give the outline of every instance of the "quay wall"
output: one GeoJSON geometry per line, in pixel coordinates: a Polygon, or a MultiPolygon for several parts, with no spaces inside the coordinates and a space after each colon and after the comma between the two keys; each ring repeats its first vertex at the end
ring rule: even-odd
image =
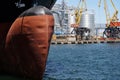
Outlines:
{"type": "Polygon", "coordinates": [[[85,40],[77,41],[73,41],[61,40],[57,40],[55,41],[51,41],[51,44],[87,44],[100,43],[120,43],[120,40],[85,40]]]}

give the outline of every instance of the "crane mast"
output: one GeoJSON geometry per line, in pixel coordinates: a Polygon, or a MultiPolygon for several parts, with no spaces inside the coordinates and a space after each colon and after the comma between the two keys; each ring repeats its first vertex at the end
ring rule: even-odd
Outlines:
{"type": "MultiPolygon", "coordinates": [[[[118,11],[114,4],[112,0],[110,0],[110,4],[111,2],[113,9],[114,7],[114,12],[111,18],[110,13],[108,9],[107,1],[105,0],[104,1],[104,9],[106,17],[106,27],[116,26],[120,26],[120,24],[116,25],[111,25],[111,23],[116,24],[113,22],[118,22],[119,21],[118,16],[118,11]]],[[[99,0],[98,7],[102,6],[99,4],[101,4],[101,0],[99,0]]]]}
{"type": "Polygon", "coordinates": [[[86,3],[86,1],[84,0],[80,0],[78,4],[77,9],[75,11],[75,24],[70,25],[73,27],[78,27],[80,23],[81,19],[82,13],[87,10],[86,3]]]}
{"type": "Polygon", "coordinates": [[[110,18],[110,22],[115,21],[113,22],[117,22],[119,20],[118,17],[118,11],[115,6],[112,0],[110,0],[113,7],[115,11],[111,19],[110,18]]]}
{"type": "Polygon", "coordinates": [[[86,5],[86,4],[85,0],[80,1],[82,0],[80,0],[79,4],[75,12],[76,17],[75,21],[76,19],[76,24],[78,24],[79,26],[81,18],[82,14],[83,11],[87,10],[86,5]],[[81,2],[81,6],[80,4],[81,2]]]}

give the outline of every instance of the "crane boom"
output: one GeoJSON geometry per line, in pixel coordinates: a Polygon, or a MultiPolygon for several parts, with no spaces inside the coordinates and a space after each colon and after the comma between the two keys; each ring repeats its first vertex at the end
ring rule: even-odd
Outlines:
{"type": "MultiPolygon", "coordinates": [[[[118,11],[117,8],[115,6],[112,0],[109,1],[111,2],[113,8],[114,8],[114,13],[113,14],[112,17],[110,17],[110,12],[108,11],[108,6],[107,6],[107,3],[106,0],[104,0],[104,11],[105,11],[105,15],[106,15],[106,25],[108,28],[109,26],[120,26],[120,23],[118,22],[119,19],[118,19],[118,11]],[[117,24],[116,24],[117,23],[117,24]],[[112,25],[111,24],[112,24],[112,25]],[[114,24],[114,25],[113,25],[114,24]]],[[[99,4],[98,4],[98,7],[100,7],[100,4],[101,4],[101,0],[99,0],[99,4]]]]}
{"type": "Polygon", "coordinates": [[[113,21],[114,21],[114,22],[119,20],[117,16],[118,16],[118,11],[115,6],[112,0],[110,0],[113,7],[115,11],[111,19],[110,18],[110,22],[113,21]]]}
{"type": "Polygon", "coordinates": [[[80,0],[81,4],[81,6],[79,2],[79,5],[77,6],[79,6],[77,10],[75,11],[76,19],[76,24],[80,24],[80,20],[81,20],[82,13],[84,10],[85,9],[86,11],[86,4],[85,0],[82,0],[82,3],[81,0],[80,0]]]}
{"type": "Polygon", "coordinates": [[[78,27],[80,23],[82,14],[82,12],[87,10],[86,5],[86,4],[85,0],[80,0],[78,4],[77,9],[75,11],[75,24],[72,25],[72,27],[78,27]]]}
{"type": "Polygon", "coordinates": [[[109,26],[110,20],[110,11],[109,13],[108,8],[106,0],[104,0],[104,9],[106,16],[106,25],[109,26]]]}

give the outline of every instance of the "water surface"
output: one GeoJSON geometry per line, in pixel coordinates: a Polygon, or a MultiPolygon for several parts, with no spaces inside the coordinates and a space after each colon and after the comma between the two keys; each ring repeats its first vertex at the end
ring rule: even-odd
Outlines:
{"type": "Polygon", "coordinates": [[[46,69],[43,80],[120,80],[120,43],[100,43],[96,44],[66,44],[52,45],[51,44],[50,49],[47,62],[46,69]]]}

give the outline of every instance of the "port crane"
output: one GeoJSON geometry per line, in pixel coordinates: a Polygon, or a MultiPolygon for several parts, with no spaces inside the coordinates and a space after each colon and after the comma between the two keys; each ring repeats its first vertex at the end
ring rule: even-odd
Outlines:
{"type": "Polygon", "coordinates": [[[84,27],[80,27],[80,23],[82,15],[83,12],[87,11],[87,9],[86,0],[80,0],[77,7],[75,11],[75,24],[71,24],[71,27],[74,27],[74,30],[72,30],[76,32],[76,40],[82,39],[80,40],[82,40],[84,36],[86,38],[84,39],[89,39],[90,35],[89,36],[90,30],[89,29],[84,27]],[[86,34],[87,32],[87,36],[86,34]]]}
{"type": "MultiPolygon", "coordinates": [[[[110,16],[110,12],[108,11],[108,7],[107,2],[108,1],[104,0],[104,9],[106,17],[106,27],[103,33],[105,35],[106,35],[107,38],[120,38],[120,27],[119,29],[120,23],[118,17],[118,11],[114,4],[112,0],[110,0],[110,4],[111,3],[114,10],[114,12],[112,16],[110,16]]],[[[99,0],[98,7],[102,6],[101,5],[101,0],[99,0]]]]}
{"type": "Polygon", "coordinates": [[[82,14],[84,11],[87,11],[86,2],[85,0],[80,0],[78,4],[77,9],[75,11],[75,24],[71,24],[72,27],[79,27],[80,22],[82,14]]]}

